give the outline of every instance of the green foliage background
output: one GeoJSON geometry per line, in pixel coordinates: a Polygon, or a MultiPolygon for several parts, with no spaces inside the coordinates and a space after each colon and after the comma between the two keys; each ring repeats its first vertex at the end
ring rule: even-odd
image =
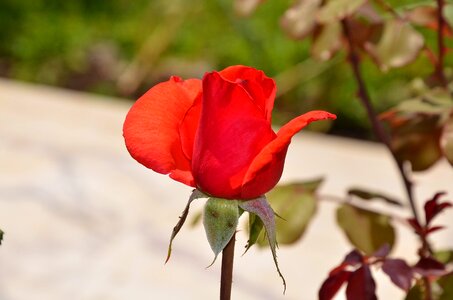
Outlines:
{"type": "MultiPolygon", "coordinates": [[[[267,0],[249,19],[235,15],[232,0],[194,0],[190,1],[168,0],[109,0],[64,0],[1,0],[0,5],[0,76],[78,89],[105,94],[135,98],[153,84],[184,68],[184,76],[202,76],[203,70],[218,69],[235,64],[242,64],[254,66],[277,78],[282,85],[290,81],[297,83],[289,86],[276,102],[275,122],[279,124],[309,109],[327,109],[339,115],[332,132],[359,137],[370,137],[368,124],[363,110],[355,98],[355,86],[343,52],[330,63],[305,61],[309,58],[309,41],[292,41],[280,29],[279,20],[292,1],[286,0],[267,0]],[[154,55],[138,88],[131,94],[126,94],[118,89],[118,79],[130,63],[139,56],[147,40],[149,42],[147,51],[161,47],[154,55]],[[99,57],[103,57],[103,65],[98,63],[99,57]]],[[[424,55],[410,66],[383,74],[368,60],[364,61],[364,73],[378,112],[382,111],[407,97],[407,90],[402,87],[414,76],[426,76],[433,69],[424,55]]],[[[399,7],[421,2],[406,0],[387,1],[399,7]]],[[[435,46],[435,33],[425,32],[428,44],[435,46]]],[[[329,128],[317,128],[324,131],[329,128]]],[[[451,65],[452,59],[446,61],[451,65]]]]}

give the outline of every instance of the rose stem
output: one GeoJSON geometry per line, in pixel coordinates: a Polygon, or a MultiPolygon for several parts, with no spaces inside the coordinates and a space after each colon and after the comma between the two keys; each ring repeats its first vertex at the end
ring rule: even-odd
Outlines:
{"type": "Polygon", "coordinates": [[[403,163],[397,160],[396,155],[391,146],[390,139],[379,120],[375,111],[371,103],[370,97],[366,88],[360,68],[360,63],[358,55],[355,50],[350,30],[347,19],[343,19],[342,22],[343,33],[347,40],[349,47],[349,58],[355,80],[358,86],[358,96],[368,115],[368,117],[371,122],[372,128],[375,135],[389,150],[397,166],[404,183],[409,202],[414,218],[419,222],[419,217],[416,209],[414,195],[413,197],[412,183],[409,179],[404,168],[403,163]]]}
{"type": "Polygon", "coordinates": [[[232,279],[233,275],[234,250],[235,246],[235,232],[232,237],[222,252],[221,280],[220,293],[220,300],[230,300],[231,298],[232,279]]]}
{"type": "Polygon", "coordinates": [[[435,66],[435,72],[440,81],[441,85],[445,87],[447,86],[447,81],[443,69],[445,49],[444,41],[444,37],[445,19],[443,15],[444,4],[444,0],[437,0],[437,10],[438,24],[437,37],[438,55],[437,62],[435,66]]]}

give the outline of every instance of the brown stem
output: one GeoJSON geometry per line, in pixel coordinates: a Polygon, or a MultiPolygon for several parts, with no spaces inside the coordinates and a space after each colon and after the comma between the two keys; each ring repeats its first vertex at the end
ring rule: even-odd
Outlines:
{"type": "Polygon", "coordinates": [[[445,49],[444,40],[445,19],[443,15],[444,5],[445,4],[444,0],[437,0],[437,12],[438,22],[437,39],[438,53],[437,62],[435,66],[435,72],[442,86],[447,87],[447,81],[443,70],[445,49]]]}
{"type": "Polygon", "coordinates": [[[424,300],[433,300],[432,293],[432,289],[430,280],[426,277],[423,277],[424,291],[424,300]]]}
{"type": "Polygon", "coordinates": [[[370,97],[366,88],[360,68],[360,62],[359,57],[355,49],[347,19],[343,19],[342,22],[343,33],[347,40],[349,47],[349,58],[351,66],[352,66],[353,74],[358,86],[358,96],[367,113],[369,119],[371,123],[373,131],[376,137],[387,147],[395,161],[404,184],[413,216],[418,221],[420,221],[415,204],[415,201],[412,188],[412,184],[404,167],[403,163],[398,161],[391,145],[390,138],[387,134],[377,116],[371,103],[370,97]]]}
{"type": "Polygon", "coordinates": [[[235,246],[235,235],[234,233],[229,242],[223,250],[222,253],[221,279],[220,294],[220,300],[230,300],[231,298],[232,279],[233,275],[234,250],[235,246]]]}

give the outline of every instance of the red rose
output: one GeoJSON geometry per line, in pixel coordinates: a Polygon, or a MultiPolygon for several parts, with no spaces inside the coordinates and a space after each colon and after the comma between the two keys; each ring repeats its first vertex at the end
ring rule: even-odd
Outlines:
{"type": "Polygon", "coordinates": [[[219,198],[234,199],[253,199],[266,193],[276,185],[282,174],[286,153],[292,137],[310,122],[323,119],[336,119],[335,115],[322,111],[311,111],[292,120],[281,128],[277,134],[271,129],[271,115],[276,89],[275,82],[261,71],[245,66],[231,66],[219,72],[206,73],[202,80],[196,79],[183,80],[178,77],[174,77],[153,87],[134,104],[127,115],[123,128],[126,145],[129,152],[137,161],[159,173],[169,174],[171,178],[198,189],[205,193],[219,198]]]}

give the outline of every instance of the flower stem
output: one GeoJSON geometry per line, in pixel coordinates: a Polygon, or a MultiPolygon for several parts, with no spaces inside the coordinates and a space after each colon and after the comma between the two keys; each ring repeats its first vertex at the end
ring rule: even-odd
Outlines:
{"type": "Polygon", "coordinates": [[[220,300],[231,300],[231,292],[233,272],[234,253],[235,243],[235,232],[232,237],[222,252],[221,280],[220,293],[220,300]]]}
{"type": "Polygon", "coordinates": [[[437,39],[438,53],[437,62],[435,66],[435,72],[442,86],[447,87],[447,82],[443,69],[445,49],[444,40],[445,19],[443,15],[444,5],[445,4],[444,0],[437,0],[437,14],[438,22],[437,39]]]}
{"type": "Polygon", "coordinates": [[[378,119],[377,115],[371,103],[370,97],[366,88],[360,68],[360,60],[353,43],[352,36],[347,19],[343,19],[342,22],[343,33],[349,45],[349,52],[348,54],[354,77],[358,87],[358,97],[365,109],[372,126],[373,131],[376,137],[387,147],[395,161],[404,184],[413,216],[418,221],[420,221],[415,204],[415,201],[412,188],[412,184],[404,167],[402,162],[398,161],[391,145],[390,138],[384,129],[384,127],[378,119]]]}

